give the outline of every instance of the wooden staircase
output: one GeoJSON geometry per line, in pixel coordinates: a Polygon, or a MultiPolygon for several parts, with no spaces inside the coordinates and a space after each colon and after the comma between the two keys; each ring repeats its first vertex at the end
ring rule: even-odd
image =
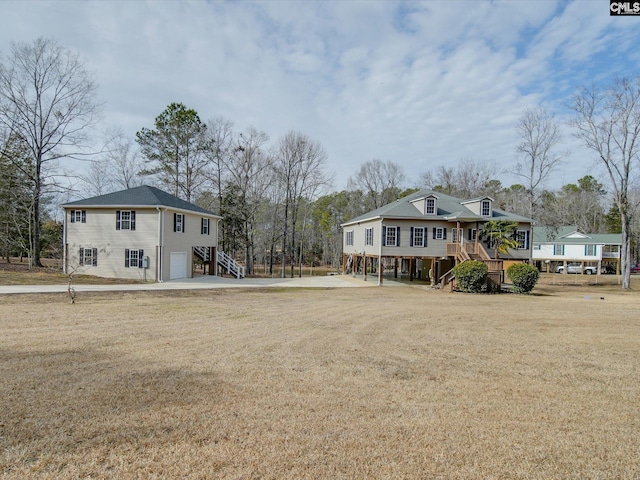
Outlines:
{"type": "MultiPolygon", "coordinates": [[[[237,263],[232,257],[221,251],[218,251],[216,255],[216,263],[224,269],[229,274],[234,276],[239,279],[245,277],[245,268],[237,263]]],[[[194,254],[204,262],[210,261],[209,255],[210,249],[207,247],[194,247],[194,254]]]]}
{"type": "MultiPolygon", "coordinates": [[[[492,259],[487,252],[481,243],[477,242],[468,242],[466,243],[451,243],[447,244],[447,255],[455,258],[455,265],[468,261],[473,260],[481,261],[487,264],[490,282],[500,285],[503,272],[503,260],[499,259],[492,259]]],[[[447,285],[451,286],[452,291],[455,284],[455,276],[452,269],[440,277],[439,282],[442,290],[447,285]]]]}
{"type": "Polygon", "coordinates": [[[232,257],[221,251],[217,251],[217,264],[227,271],[227,273],[232,275],[239,279],[245,277],[245,267],[238,264],[232,257]]]}

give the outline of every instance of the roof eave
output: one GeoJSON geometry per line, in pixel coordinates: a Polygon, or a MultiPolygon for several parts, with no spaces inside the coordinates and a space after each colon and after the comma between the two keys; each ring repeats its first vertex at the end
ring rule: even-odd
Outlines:
{"type": "Polygon", "coordinates": [[[82,208],[89,209],[129,209],[133,210],[142,209],[147,209],[156,210],[159,208],[167,209],[181,213],[186,213],[210,217],[222,219],[222,216],[212,213],[203,212],[195,210],[186,209],[164,205],[129,205],[115,204],[105,205],[83,204],[64,204],[60,206],[64,209],[77,209],[82,208]]]}

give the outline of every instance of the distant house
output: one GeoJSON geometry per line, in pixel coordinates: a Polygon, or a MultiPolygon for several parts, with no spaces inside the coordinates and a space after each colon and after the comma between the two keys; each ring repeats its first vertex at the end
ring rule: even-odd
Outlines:
{"type": "Polygon", "coordinates": [[[204,265],[204,270],[212,275],[216,275],[216,262],[225,256],[217,251],[218,239],[218,222],[222,217],[198,206],[151,186],[141,186],[125,190],[72,202],[62,205],[65,213],[64,230],[64,271],[114,278],[143,280],[159,282],[192,277],[196,259],[204,265]]]}
{"type": "Polygon", "coordinates": [[[342,224],[343,230],[343,241],[344,267],[356,271],[372,271],[381,262],[385,270],[393,270],[394,277],[405,274],[409,279],[420,278],[444,285],[451,280],[450,271],[456,264],[472,258],[487,262],[490,272],[502,275],[505,261],[529,261],[531,257],[531,220],[496,208],[493,199],[488,196],[465,200],[429,190],[421,190],[342,224]],[[491,246],[481,242],[478,234],[488,220],[505,220],[518,222],[517,234],[518,246],[495,261],[495,251],[491,246]]]}
{"type": "Polygon", "coordinates": [[[588,234],[578,231],[577,226],[565,226],[560,228],[542,227],[534,227],[532,259],[543,272],[555,272],[559,265],[565,266],[570,263],[580,263],[583,268],[589,266],[596,267],[598,273],[620,273],[620,255],[622,240],[622,234],[588,234]]]}

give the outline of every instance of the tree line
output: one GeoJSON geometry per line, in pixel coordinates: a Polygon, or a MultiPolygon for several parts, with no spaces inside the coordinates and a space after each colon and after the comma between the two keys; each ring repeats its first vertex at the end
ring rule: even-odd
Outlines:
{"type": "Polygon", "coordinates": [[[61,227],[55,216],[56,203],[73,188],[88,197],[143,184],[151,184],[221,215],[220,247],[246,264],[248,274],[260,269],[278,276],[301,274],[302,264],[339,266],[342,257],[341,223],[425,187],[464,199],[490,194],[500,208],[534,219],[537,225],[556,226],[571,224],[586,232],[620,232],[623,238],[622,260],[623,288],[629,288],[629,265],[638,257],[640,145],[640,79],[619,79],[602,88],[594,86],[577,92],[572,100],[572,131],[593,153],[608,177],[600,179],[587,175],[554,191],[544,188],[561,166],[565,154],[559,151],[561,128],[555,117],[544,109],[526,110],[514,128],[520,140],[517,149],[518,160],[509,171],[522,181],[503,187],[493,163],[464,158],[455,166],[434,165],[409,182],[401,164],[374,159],[365,162],[349,177],[345,190],[333,191],[333,176],[327,169],[327,154],[320,143],[295,129],[272,142],[267,133],[252,126],[238,131],[231,120],[217,116],[203,121],[196,110],[176,101],[167,106],[150,126],[141,126],[134,137],[114,130],[98,149],[90,134],[100,121],[101,105],[96,95],[97,85],[78,56],[54,41],[40,38],[31,43],[12,44],[10,52],[0,58],[0,242],[3,256],[26,255],[34,265],[40,265],[40,255],[55,256],[61,254],[61,227]],[[70,160],[85,160],[88,164],[81,174],[69,173],[70,160]]]}

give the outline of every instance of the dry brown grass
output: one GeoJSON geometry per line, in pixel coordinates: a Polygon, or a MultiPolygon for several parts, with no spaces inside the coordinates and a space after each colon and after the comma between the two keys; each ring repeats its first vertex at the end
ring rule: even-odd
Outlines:
{"type": "MultiPolygon", "coordinates": [[[[30,267],[26,259],[21,260],[17,258],[13,258],[11,262],[7,263],[4,259],[0,260],[0,285],[52,285],[67,284],[69,276],[62,273],[62,268],[59,260],[47,259],[42,259],[43,267],[30,267]]],[[[73,284],[122,284],[141,283],[141,281],[106,278],[88,275],[73,274],[72,279],[73,284]]]]}
{"type": "Polygon", "coordinates": [[[591,289],[560,289],[542,286],[534,296],[452,294],[415,288],[377,288],[333,290],[233,291],[95,294],[83,293],[72,306],[64,295],[0,297],[0,413],[0,471],[3,478],[213,478],[316,479],[413,478],[632,479],[640,475],[640,305],[638,293],[591,289]]]}

